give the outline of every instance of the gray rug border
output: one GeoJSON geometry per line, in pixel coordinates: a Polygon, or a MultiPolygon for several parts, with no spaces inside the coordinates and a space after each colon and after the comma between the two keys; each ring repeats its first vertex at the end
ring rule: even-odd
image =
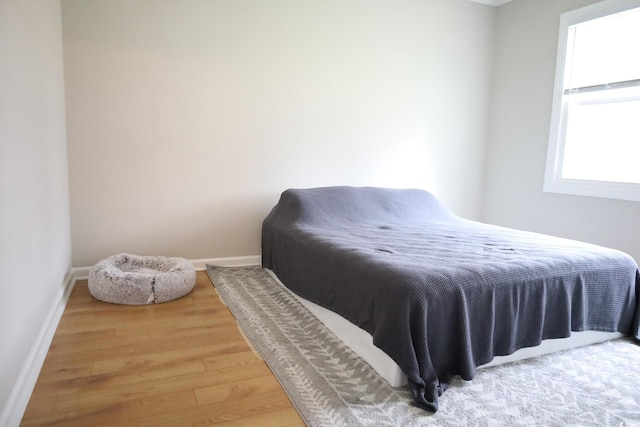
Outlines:
{"type": "MultiPolygon", "coordinates": [[[[306,328],[307,336],[316,342],[330,343],[343,358],[353,363],[353,368],[363,377],[372,381],[374,385],[390,394],[392,403],[396,405],[400,404],[407,413],[430,415],[418,408],[411,406],[411,397],[408,388],[392,388],[362,359],[337,337],[298,300],[283,288],[261,266],[241,267],[221,267],[207,264],[207,271],[216,291],[223,302],[229,309],[246,337],[274,374],[303,420],[309,426],[393,425],[391,422],[385,423],[377,416],[384,415],[385,407],[376,408],[364,401],[347,402],[336,388],[336,384],[329,381],[319,369],[311,363],[301,349],[285,334],[280,333],[280,328],[287,328],[282,322],[290,311],[302,316],[306,328]],[[217,276],[218,272],[241,272],[249,269],[254,272],[260,270],[261,280],[274,286],[269,289],[265,288],[264,294],[270,298],[278,296],[286,306],[286,310],[279,310],[280,322],[275,328],[266,328],[280,337],[280,343],[285,342],[286,351],[299,355],[306,363],[298,364],[298,368],[313,382],[313,390],[304,390],[300,393],[296,382],[287,371],[286,363],[278,358],[282,356],[283,350],[277,354],[260,330],[255,329],[255,319],[249,320],[245,311],[237,302],[238,294],[243,293],[244,302],[249,304],[254,311],[265,311],[251,294],[244,289],[232,288],[223,276],[217,276]],[[324,402],[331,405],[318,408],[324,402]]],[[[381,402],[376,402],[375,407],[384,404],[384,397],[381,402]]],[[[266,320],[272,324],[279,323],[270,318],[266,320]]],[[[321,351],[320,347],[316,346],[317,351],[321,351]]]]}
{"type": "Polygon", "coordinates": [[[286,380],[277,368],[271,358],[266,356],[264,347],[263,340],[256,337],[251,328],[247,328],[245,324],[246,320],[242,314],[232,303],[232,299],[223,289],[216,286],[216,282],[213,275],[215,270],[226,268],[234,268],[232,267],[223,267],[206,264],[206,270],[209,277],[213,284],[214,289],[224,304],[233,315],[244,338],[249,341],[249,345],[251,346],[253,351],[258,352],[261,359],[265,362],[284,390],[293,406],[306,424],[310,425],[306,415],[292,394],[291,390],[286,385],[288,380],[286,380]]]}

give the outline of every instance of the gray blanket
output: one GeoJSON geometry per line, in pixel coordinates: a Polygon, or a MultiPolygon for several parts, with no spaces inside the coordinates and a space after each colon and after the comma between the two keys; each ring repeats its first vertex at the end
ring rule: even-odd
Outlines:
{"type": "Polygon", "coordinates": [[[262,266],[273,270],[285,285],[301,296],[338,313],[371,334],[375,345],[387,353],[407,375],[417,405],[436,412],[439,398],[454,374],[471,381],[478,366],[489,362],[496,356],[510,354],[521,348],[538,345],[543,339],[567,337],[574,331],[592,330],[621,332],[640,340],[639,301],[640,274],[634,260],[622,252],[579,242],[488,225],[459,218],[448,211],[429,193],[419,190],[398,190],[374,188],[331,187],[303,190],[287,190],[262,225],[262,266]]]}

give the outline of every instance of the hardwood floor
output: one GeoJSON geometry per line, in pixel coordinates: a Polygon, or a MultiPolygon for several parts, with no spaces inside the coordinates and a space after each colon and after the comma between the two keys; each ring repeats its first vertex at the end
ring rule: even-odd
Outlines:
{"type": "Polygon", "coordinates": [[[234,318],[218,297],[206,273],[198,272],[194,290],[189,296],[163,304],[139,306],[114,305],[97,301],[89,293],[86,280],[77,282],[59,325],[22,421],[21,426],[63,425],[68,426],[201,426],[215,424],[234,426],[304,426],[303,422],[266,364],[254,354],[239,332],[234,318]]]}

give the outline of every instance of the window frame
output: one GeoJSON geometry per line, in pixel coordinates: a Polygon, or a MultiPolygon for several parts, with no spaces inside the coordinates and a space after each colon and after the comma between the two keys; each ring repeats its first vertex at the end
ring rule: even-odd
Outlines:
{"type": "Polygon", "coordinates": [[[565,103],[564,90],[564,81],[566,65],[567,45],[570,27],[577,24],[640,7],[640,0],[606,0],[579,9],[562,14],[560,18],[553,99],[545,174],[543,191],[549,193],[555,193],[636,201],[640,201],[640,184],[615,182],[572,179],[560,177],[563,161],[568,109],[563,107],[565,103]]]}

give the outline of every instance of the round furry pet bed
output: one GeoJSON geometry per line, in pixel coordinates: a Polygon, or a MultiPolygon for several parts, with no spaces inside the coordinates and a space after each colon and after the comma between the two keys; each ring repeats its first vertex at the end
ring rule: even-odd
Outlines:
{"type": "Polygon", "coordinates": [[[155,256],[140,256],[123,253],[104,259],[98,263],[90,270],[88,284],[89,290],[93,297],[102,301],[119,304],[140,305],[167,302],[184,296],[191,292],[195,284],[195,270],[192,264],[184,258],[155,256]]]}

